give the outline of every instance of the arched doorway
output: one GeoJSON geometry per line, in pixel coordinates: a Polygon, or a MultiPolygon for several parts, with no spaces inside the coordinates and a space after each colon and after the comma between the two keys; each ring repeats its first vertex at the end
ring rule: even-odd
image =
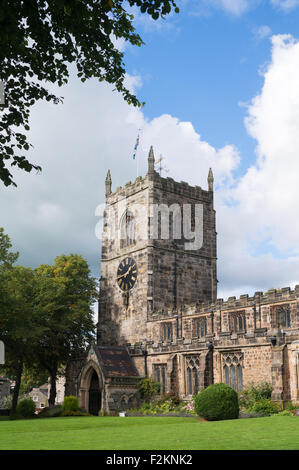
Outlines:
{"type": "Polygon", "coordinates": [[[89,392],[89,413],[93,415],[98,415],[101,408],[101,392],[99,382],[98,375],[95,370],[94,370],[92,374],[90,383],[89,392]]]}

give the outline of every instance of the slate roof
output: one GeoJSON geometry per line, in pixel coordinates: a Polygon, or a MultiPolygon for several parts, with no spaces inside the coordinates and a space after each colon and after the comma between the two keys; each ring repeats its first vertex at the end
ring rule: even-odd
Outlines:
{"type": "Polygon", "coordinates": [[[139,374],[135,365],[126,348],[117,346],[93,346],[96,353],[105,377],[139,377],[139,374]]]}

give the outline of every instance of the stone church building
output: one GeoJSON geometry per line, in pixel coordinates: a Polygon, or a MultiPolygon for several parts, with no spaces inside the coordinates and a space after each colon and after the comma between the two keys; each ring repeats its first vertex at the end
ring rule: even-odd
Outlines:
{"type": "Polygon", "coordinates": [[[110,170],[106,178],[106,205],[103,228],[99,309],[97,331],[97,343],[91,346],[86,357],[80,362],[69,365],[68,373],[74,380],[68,383],[67,393],[77,393],[81,406],[96,415],[102,411],[113,412],[137,406],[136,390],[141,377],[149,376],[161,383],[161,393],[173,391],[186,401],[211,383],[224,382],[239,391],[252,383],[269,382],[273,388],[272,399],[278,402],[299,401],[299,285],[293,291],[288,287],[255,293],[252,297],[242,294],[240,298],[230,297],[226,301],[217,298],[217,249],[216,216],[213,203],[213,173],[209,172],[207,190],[168,178],[163,178],[155,169],[153,148],[149,151],[147,175],[112,191],[110,170]]]}

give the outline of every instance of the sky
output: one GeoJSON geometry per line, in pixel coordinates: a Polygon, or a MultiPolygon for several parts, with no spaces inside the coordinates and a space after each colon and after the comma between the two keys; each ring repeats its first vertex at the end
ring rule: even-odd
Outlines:
{"type": "Polygon", "coordinates": [[[146,44],[139,48],[118,41],[117,45],[124,53],[128,85],[146,105],[141,110],[129,106],[111,86],[92,79],[81,84],[72,67],[69,84],[61,89],[51,85],[51,90],[64,97],[64,103],[59,105],[40,102],[32,110],[29,140],[35,145],[29,156],[31,161],[42,166],[41,174],[13,170],[18,188],[0,186],[0,224],[11,239],[14,249],[20,252],[19,263],[31,267],[53,263],[55,257],[61,254],[79,253],[87,260],[94,276],[100,276],[101,241],[96,237],[99,209],[105,201],[105,175],[110,168],[113,189],[146,174],[148,148],[153,145],[155,157],[163,156],[165,169],[163,175],[207,189],[208,168],[213,168],[215,180],[215,203],[218,239],[218,298],[237,296],[299,284],[299,185],[299,0],[182,0],[177,2],[181,12],[156,21],[134,9],[134,25],[146,44]],[[141,129],[137,158],[138,166],[132,157],[138,129],[141,129]]]}

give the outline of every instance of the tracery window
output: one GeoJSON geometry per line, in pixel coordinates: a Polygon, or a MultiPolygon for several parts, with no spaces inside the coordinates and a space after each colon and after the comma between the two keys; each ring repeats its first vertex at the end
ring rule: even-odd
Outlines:
{"type": "Polygon", "coordinates": [[[173,333],[172,324],[171,322],[164,322],[162,323],[161,324],[161,339],[164,341],[172,341],[173,337],[173,333]]]}
{"type": "Polygon", "coordinates": [[[288,304],[287,306],[281,306],[276,309],[276,324],[281,326],[287,328],[291,326],[290,312],[290,308],[288,304]]]}
{"type": "Polygon", "coordinates": [[[131,211],[127,210],[126,211],[123,215],[120,222],[120,247],[122,248],[126,247],[135,243],[135,220],[133,215],[131,211]]]}
{"type": "Polygon", "coordinates": [[[229,315],[229,319],[230,331],[235,332],[247,331],[246,330],[246,319],[245,312],[243,311],[237,311],[239,312],[234,312],[229,315]]]}
{"type": "Polygon", "coordinates": [[[198,355],[189,355],[191,356],[186,356],[185,360],[186,362],[186,393],[189,395],[193,395],[198,393],[199,389],[199,380],[200,360],[200,356],[198,355]]]}
{"type": "Polygon", "coordinates": [[[241,391],[243,388],[243,354],[239,352],[233,353],[223,353],[223,372],[225,383],[237,391],[241,391]]]}
{"type": "Polygon", "coordinates": [[[194,319],[193,335],[200,338],[205,337],[207,334],[207,318],[205,317],[201,317],[203,318],[198,318],[194,319]]]}
{"type": "Polygon", "coordinates": [[[165,394],[166,388],[166,364],[154,364],[153,369],[154,367],[154,380],[160,383],[160,394],[165,394]]]}
{"type": "Polygon", "coordinates": [[[121,407],[125,408],[126,406],[127,408],[127,404],[126,397],[123,396],[121,399],[120,403],[121,407]]]}

